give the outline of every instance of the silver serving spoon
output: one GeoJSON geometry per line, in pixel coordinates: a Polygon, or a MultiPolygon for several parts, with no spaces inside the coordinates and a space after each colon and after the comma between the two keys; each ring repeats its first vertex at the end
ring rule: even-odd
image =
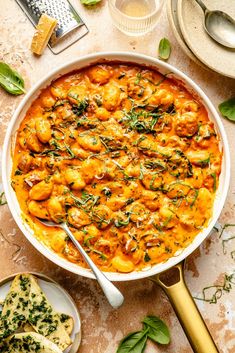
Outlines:
{"type": "Polygon", "coordinates": [[[230,48],[235,49],[235,20],[228,15],[224,12],[220,11],[210,11],[201,0],[195,0],[200,6],[204,12],[204,27],[208,34],[216,41],[224,46],[230,48]]]}
{"type": "Polygon", "coordinates": [[[106,297],[108,301],[113,308],[117,308],[121,306],[123,304],[124,298],[122,294],[103,273],[98,268],[90,258],[78,241],[76,239],[73,234],[70,230],[66,223],[57,223],[40,219],[38,219],[40,222],[46,226],[53,227],[58,227],[64,230],[83,257],[86,262],[93,272],[106,297]]]}

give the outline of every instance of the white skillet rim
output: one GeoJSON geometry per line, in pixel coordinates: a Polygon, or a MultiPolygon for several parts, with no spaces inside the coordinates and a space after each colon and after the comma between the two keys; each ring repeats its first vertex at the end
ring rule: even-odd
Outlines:
{"type": "Polygon", "coordinates": [[[135,280],[149,277],[167,270],[180,262],[192,253],[205,239],[213,228],[221,212],[225,202],[229,186],[230,174],[230,158],[228,140],[220,117],[215,108],[209,99],[199,86],[191,79],[179,70],[171,65],[154,58],[146,55],[119,51],[121,52],[103,52],[87,55],[75,60],[72,60],[54,70],[37,82],[29,91],[23,99],[16,110],[8,126],[3,146],[2,165],[2,173],[3,185],[7,202],[12,215],[20,229],[33,246],[42,254],[59,266],[73,273],[89,278],[94,278],[93,273],[89,270],[74,264],[64,259],[48,248],[47,248],[35,237],[27,230],[22,218],[17,211],[15,205],[16,201],[13,196],[14,191],[12,190],[8,176],[8,163],[11,152],[12,137],[13,129],[22,111],[27,105],[28,100],[30,100],[44,88],[53,80],[67,73],[75,70],[69,68],[75,66],[79,69],[88,66],[93,63],[101,62],[105,60],[112,61],[141,64],[154,67],[160,71],[170,72],[189,87],[202,101],[204,105],[211,113],[216,124],[223,147],[223,162],[221,175],[223,172],[223,187],[219,196],[219,204],[214,209],[213,216],[209,224],[203,231],[198,234],[190,245],[183,250],[181,254],[172,257],[165,262],[153,266],[147,270],[133,272],[125,274],[121,273],[105,272],[106,276],[112,281],[124,281],[135,280]]]}

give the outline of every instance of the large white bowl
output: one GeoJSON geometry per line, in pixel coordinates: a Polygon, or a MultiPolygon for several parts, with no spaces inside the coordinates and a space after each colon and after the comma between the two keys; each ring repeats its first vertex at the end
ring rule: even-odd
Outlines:
{"type": "Polygon", "coordinates": [[[26,237],[36,249],[53,262],[67,270],[85,277],[94,278],[90,270],[85,269],[62,258],[41,243],[34,235],[32,230],[23,220],[21,216],[21,211],[14,191],[11,186],[12,156],[12,151],[17,130],[29,107],[39,94],[41,90],[49,85],[51,81],[65,74],[98,62],[115,61],[145,65],[149,67],[154,68],[163,74],[170,73],[168,77],[174,78],[191,92],[203,103],[208,112],[210,120],[214,122],[215,128],[220,139],[220,145],[223,152],[222,171],[220,177],[219,187],[217,191],[213,211],[213,216],[207,228],[198,234],[192,243],[177,256],[171,258],[165,262],[154,266],[147,270],[124,274],[107,272],[106,274],[109,279],[113,281],[121,281],[134,280],[150,276],[164,271],[180,262],[195,250],[208,235],[215,224],[220,214],[224,204],[229,186],[230,172],[230,160],[228,143],[224,128],[221,122],[219,115],[209,99],[205,94],[193,81],[180,71],[172,66],[159,60],[144,55],[125,52],[106,52],[86,56],[67,63],[58,68],[47,75],[41,80],[28,92],[15,112],[9,124],[6,135],[3,148],[2,169],[3,184],[7,201],[12,214],[19,227],[26,237]]]}

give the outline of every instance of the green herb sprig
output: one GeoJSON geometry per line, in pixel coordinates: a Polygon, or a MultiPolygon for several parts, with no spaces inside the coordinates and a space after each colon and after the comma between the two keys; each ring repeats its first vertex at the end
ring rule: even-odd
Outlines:
{"type": "Polygon", "coordinates": [[[24,85],[24,81],[22,77],[7,64],[3,62],[0,62],[0,85],[4,90],[13,95],[19,95],[25,93],[24,85]]]}
{"type": "Polygon", "coordinates": [[[159,318],[155,316],[147,316],[142,320],[143,326],[141,331],[134,332],[129,334],[121,340],[116,353],[143,353],[145,349],[148,338],[157,343],[164,345],[169,344],[170,338],[169,330],[165,323],[159,318]]]}
{"type": "Polygon", "coordinates": [[[74,95],[71,97],[77,100],[77,104],[75,105],[73,105],[72,110],[75,115],[79,116],[83,114],[85,112],[89,105],[89,101],[86,97],[84,100],[80,100],[76,97],[74,95]]]}

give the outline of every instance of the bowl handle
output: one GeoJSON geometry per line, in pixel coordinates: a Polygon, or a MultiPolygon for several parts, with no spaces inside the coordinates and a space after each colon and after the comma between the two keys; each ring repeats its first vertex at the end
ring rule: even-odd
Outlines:
{"type": "Polygon", "coordinates": [[[156,275],[150,278],[154,282],[158,284],[164,291],[168,297],[184,330],[194,352],[197,353],[219,353],[214,341],[187,287],[184,278],[183,270],[184,266],[184,261],[162,273],[156,275]],[[176,283],[176,274],[178,278],[176,283]]]}

